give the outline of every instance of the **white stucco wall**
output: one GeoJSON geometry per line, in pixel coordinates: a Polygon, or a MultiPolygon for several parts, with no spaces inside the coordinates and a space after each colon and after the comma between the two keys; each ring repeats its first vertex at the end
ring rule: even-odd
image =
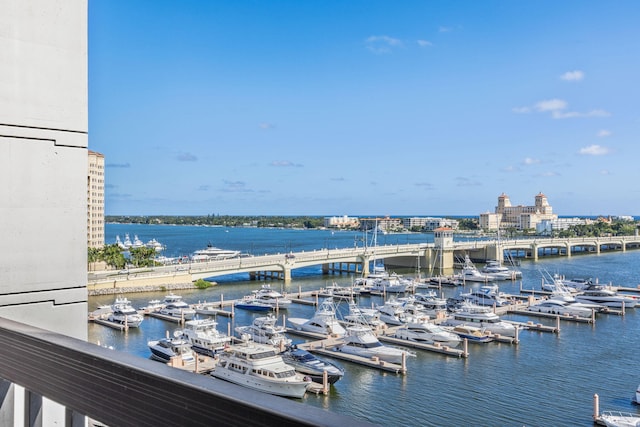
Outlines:
{"type": "Polygon", "coordinates": [[[87,129],[88,125],[87,78],[87,0],[0,0],[0,183],[0,315],[40,327],[84,339],[87,333],[86,244],[87,129]]]}

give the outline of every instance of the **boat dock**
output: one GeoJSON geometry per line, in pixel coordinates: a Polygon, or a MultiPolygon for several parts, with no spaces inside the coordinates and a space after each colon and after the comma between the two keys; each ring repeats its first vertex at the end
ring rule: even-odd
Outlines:
{"type": "Polygon", "coordinates": [[[89,316],[88,320],[98,324],[123,331],[123,330],[127,330],[130,328],[126,325],[121,323],[115,322],[113,322],[99,316],[97,316],[89,315],[89,316]]]}
{"type": "Polygon", "coordinates": [[[158,318],[162,320],[170,321],[170,322],[183,324],[185,321],[185,319],[181,317],[178,317],[167,315],[162,314],[158,312],[151,312],[147,314],[152,317],[158,318]]]}
{"type": "Polygon", "coordinates": [[[461,358],[469,358],[467,339],[463,341],[463,349],[454,348],[437,344],[429,344],[406,340],[386,335],[379,335],[378,337],[379,341],[392,344],[410,348],[438,353],[461,358]]]}
{"type": "Polygon", "coordinates": [[[310,343],[298,344],[298,347],[310,352],[362,365],[373,368],[398,374],[406,374],[407,370],[404,362],[400,365],[380,360],[376,357],[371,358],[367,358],[337,351],[332,349],[337,345],[342,342],[340,339],[333,338],[329,338],[321,341],[312,342],[310,343]]]}

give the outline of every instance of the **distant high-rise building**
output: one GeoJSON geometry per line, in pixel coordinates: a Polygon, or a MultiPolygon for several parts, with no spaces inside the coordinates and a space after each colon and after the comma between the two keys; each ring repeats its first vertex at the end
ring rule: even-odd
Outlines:
{"type": "Polygon", "coordinates": [[[493,230],[513,228],[517,230],[535,230],[538,223],[545,220],[556,220],[558,216],[554,214],[552,208],[549,204],[547,198],[544,194],[540,193],[535,196],[535,205],[527,206],[520,205],[516,206],[512,206],[510,199],[504,192],[498,198],[498,204],[495,209],[494,213],[484,213],[480,214],[479,221],[480,228],[488,231],[493,230]]]}
{"type": "Polygon", "coordinates": [[[104,226],[104,155],[93,151],[89,150],[88,155],[87,197],[87,243],[88,247],[99,248],[103,247],[105,243],[104,226]]]}

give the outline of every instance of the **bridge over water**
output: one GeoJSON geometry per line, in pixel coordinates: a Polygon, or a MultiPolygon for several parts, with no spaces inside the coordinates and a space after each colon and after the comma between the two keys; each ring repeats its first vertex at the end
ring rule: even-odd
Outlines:
{"type": "Polygon", "coordinates": [[[491,259],[503,259],[506,252],[515,257],[537,259],[542,256],[571,256],[575,254],[598,254],[604,251],[623,251],[640,248],[640,236],[614,236],[608,237],[553,238],[534,238],[491,240],[478,240],[452,243],[451,247],[438,247],[433,243],[391,245],[337,249],[329,249],[237,258],[130,270],[124,273],[110,271],[90,272],[88,276],[89,289],[145,286],[140,283],[156,284],[189,283],[201,278],[209,278],[239,273],[248,273],[251,278],[274,277],[290,282],[291,272],[296,269],[321,265],[324,273],[332,271],[349,271],[367,276],[372,261],[381,260],[388,266],[413,268],[420,267],[436,273],[449,273],[453,268],[455,260],[461,260],[467,253],[473,260],[482,262],[491,259]]]}

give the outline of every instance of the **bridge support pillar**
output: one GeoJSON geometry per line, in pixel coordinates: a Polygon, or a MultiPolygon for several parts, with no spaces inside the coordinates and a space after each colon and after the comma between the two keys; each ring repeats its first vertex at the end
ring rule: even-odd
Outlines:
{"type": "Polygon", "coordinates": [[[285,267],[283,271],[283,280],[285,284],[289,284],[291,281],[291,268],[287,267],[285,267]]]}
{"type": "Polygon", "coordinates": [[[571,245],[568,241],[565,246],[566,246],[566,253],[568,258],[570,258],[572,256],[571,249],[571,245]]]}
{"type": "Polygon", "coordinates": [[[532,247],[532,256],[534,261],[537,261],[538,259],[538,246],[535,244],[534,244],[530,247],[532,247]]]}

